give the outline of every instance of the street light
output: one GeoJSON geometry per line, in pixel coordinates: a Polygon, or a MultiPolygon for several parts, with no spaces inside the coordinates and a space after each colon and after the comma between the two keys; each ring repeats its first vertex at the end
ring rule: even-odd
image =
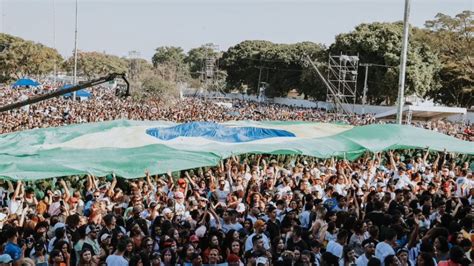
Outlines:
{"type": "MultiPolygon", "coordinates": [[[[78,19],[78,0],[76,0],[75,3],[75,32],[74,51],[74,61],[73,80],[73,85],[77,85],[77,45],[78,19]]],[[[76,93],[74,90],[73,96],[73,100],[77,99],[76,98],[76,93]]]]}

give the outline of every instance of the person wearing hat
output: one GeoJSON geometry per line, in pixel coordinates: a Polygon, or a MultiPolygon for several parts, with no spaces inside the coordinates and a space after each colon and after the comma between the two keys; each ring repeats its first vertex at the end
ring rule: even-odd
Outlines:
{"type": "Polygon", "coordinates": [[[184,203],[185,201],[184,197],[185,195],[184,193],[180,191],[176,191],[175,193],[174,191],[174,200],[175,198],[174,210],[176,215],[182,215],[185,213],[186,209],[186,207],[184,203]]]}
{"type": "Polygon", "coordinates": [[[1,255],[0,256],[0,265],[4,266],[5,265],[11,265],[12,262],[13,264],[13,260],[11,256],[7,254],[3,254],[1,255]]]}
{"type": "Polygon", "coordinates": [[[377,243],[373,240],[369,238],[363,241],[362,241],[361,245],[364,250],[364,253],[357,258],[355,262],[357,266],[363,266],[367,265],[369,260],[375,255],[375,247],[377,243]]]}
{"type": "Polygon", "coordinates": [[[270,249],[270,242],[268,238],[264,233],[266,229],[266,224],[263,220],[259,219],[254,223],[254,233],[248,236],[245,243],[245,251],[249,251],[253,248],[253,244],[252,239],[255,235],[261,235],[265,249],[268,250],[270,249]]]}
{"type": "Polygon", "coordinates": [[[85,230],[86,237],[85,238],[82,248],[87,247],[91,249],[94,254],[92,255],[99,255],[100,251],[100,246],[97,237],[98,237],[99,229],[94,225],[88,225],[85,230]]]}
{"type": "Polygon", "coordinates": [[[142,232],[147,236],[148,236],[148,225],[145,219],[143,219],[140,215],[143,210],[143,206],[141,204],[137,204],[133,207],[132,212],[132,217],[129,218],[126,223],[126,227],[127,231],[131,231],[133,225],[137,224],[139,225],[142,232]]]}

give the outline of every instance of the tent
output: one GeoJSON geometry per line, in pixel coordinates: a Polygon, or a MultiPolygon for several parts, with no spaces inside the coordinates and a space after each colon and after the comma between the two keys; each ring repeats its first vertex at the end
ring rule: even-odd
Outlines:
{"type": "MultiPolygon", "coordinates": [[[[76,92],[76,97],[80,97],[81,99],[83,98],[88,99],[90,98],[92,94],[88,91],[84,89],[81,90],[77,91],[76,92]]],[[[65,89],[73,87],[73,85],[71,84],[66,84],[60,89],[65,89]]],[[[64,97],[71,98],[73,97],[73,93],[67,93],[63,95],[64,97]]]]}
{"type": "Polygon", "coordinates": [[[297,154],[323,158],[337,157],[354,160],[368,152],[376,152],[395,149],[428,149],[436,151],[444,151],[474,155],[474,143],[465,141],[432,131],[405,125],[373,125],[353,127],[349,125],[287,121],[235,121],[223,123],[196,122],[180,124],[161,121],[144,121],[117,120],[105,122],[69,125],[62,127],[37,129],[0,135],[0,177],[25,180],[33,180],[73,175],[84,175],[90,173],[97,176],[104,176],[113,172],[118,176],[125,178],[133,178],[142,177],[146,168],[154,175],[174,171],[217,165],[220,161],[233,155],[248,154],[297,154]]]}
{"type": "Polygon", "coordinates": [[[31,79],[29,79],[23,78],[18,80],[14,83],[12,85],[13,88],[22,87],[30,86],[34,87],[42,85],[40,83],[31,79]]]}

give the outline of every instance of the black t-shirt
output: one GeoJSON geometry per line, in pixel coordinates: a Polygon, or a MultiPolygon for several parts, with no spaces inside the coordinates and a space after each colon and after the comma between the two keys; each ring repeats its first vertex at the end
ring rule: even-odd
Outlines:
{"type": "Polygon", "coordinates": [[[398,211],[403,215],[405,214],[405,210],[402,204],[400,204],[394,200],[392,200],[389,205],[388,212],[389,214],[393,215],[398,211]]]}
{"type": "Polygon", "coordinates": [[[298,242],[294,242],[293,238],[290,238],[287,243],[287,249],[289,250],[293,250],[296,248],[294,247],[299,247],[299,248],[301,251],[309,249],[307,243],[302,239],[301,238],[298,242]]]}
{"type": "Polygon", "coordinates": [[[373,224],[378,226],[380,228],[385,222],[385,214],[382,212],[377,211],[373,211],[369,213],[368,213],[366,217],[368,219],[373,222],[373,224]]]}
{"type": "Polygon", "coordinates": [[[269,235],[270,239],[270,241],[273,241],[276,237],[280,236],[281,228],[280,221],[276,219],[275,222],[268,220],[266,224],[267,224],[267,231],[269,235]]]}

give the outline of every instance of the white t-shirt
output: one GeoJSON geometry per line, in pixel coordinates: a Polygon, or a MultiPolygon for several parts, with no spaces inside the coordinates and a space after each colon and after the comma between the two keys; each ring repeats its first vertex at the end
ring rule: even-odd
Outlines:
{"type": "Polygon", "coordinates": [[[127,260],[122,256],[114,255],[109,255],[106,260],[106,262],[107,266],[128,266],[129,264],[127,260]]]}
{"type": "Polygon", "coordinates": [[[343,246],[338,243],[334,241],[330,241],[327,246],[326,251],[331,253],[339,258],[342,258],[343,254],[343,246]]]}
{"type": "Polygon", "coordinates": [[[367,258],[365,254],[363,254],[357,258],[356,261],[355,260],[357,266],[364,266],[368,265],[368,263],[369,259],[367,258]]]}
{"type": "Polygon", "coordinates": [[[456,180],[456,184],[457,188],[456,192],[456,196],[461,197],[468,195],[471,188],[472,188],[473,184],[472,180],[469,179],[465,177],[458,177],[456,180]]]}
{"type": "Polygon", "coordinates": [[[387,257],[389,255],[395,255],[395,252],[393,248],[388,244],[384,242],[381,242],[377,244],[375,251],[375,257],[376,257],[382,262],[384,261],[385,257],[387,257]]]}

